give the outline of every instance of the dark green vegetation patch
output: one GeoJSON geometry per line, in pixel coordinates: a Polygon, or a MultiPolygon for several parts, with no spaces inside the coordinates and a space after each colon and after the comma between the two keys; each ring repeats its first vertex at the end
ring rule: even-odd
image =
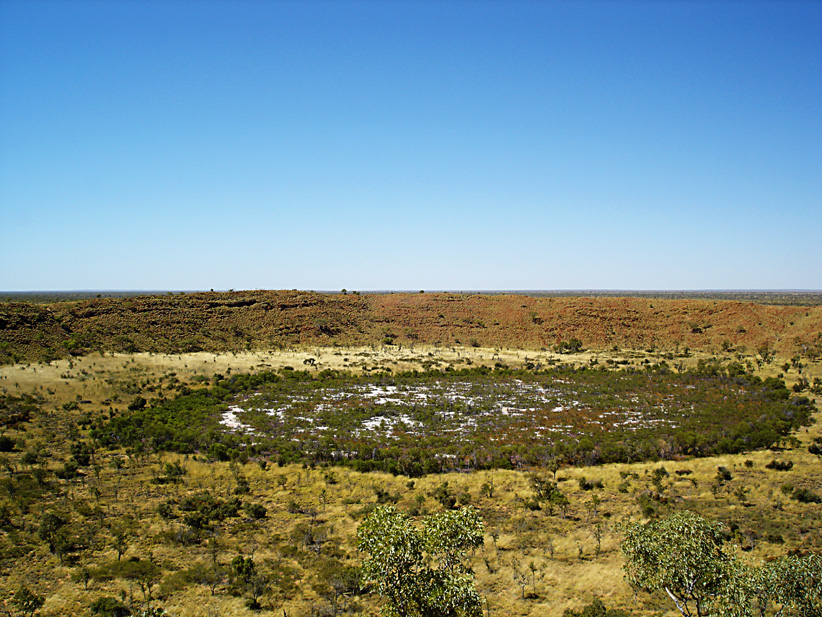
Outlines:
{"type": "Polygon", "coordinates": [[[287,371],[215,378],[210,387],[184,392],[172,400],[136,401],[126,413],[95,425],[90,435],[106,448],[124,447],[137,451],[174,451],[184,453],[206,453],[218,460],[260,455],[281,462],[336,463],[362,470],[382,470],[413,476],[464,468],[479,469],[544,465],[554,460],[567,464],[594,464],[735,453],[769,447],[788,439],[790,431],[809,423],[814,406],[807,398],[791,397],[781,379],[759,379],[738,367],[700,366],[700,370],[677,374],[660,365],[645,371],[580,370],[557,368],[547,371],[471,369],[360,376],[334,371],[287,371]]]}

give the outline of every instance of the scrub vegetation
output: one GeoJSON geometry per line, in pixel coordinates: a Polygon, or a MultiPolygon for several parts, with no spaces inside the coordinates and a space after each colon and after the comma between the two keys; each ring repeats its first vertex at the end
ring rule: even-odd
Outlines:
{"type": "Polygon", "coordinates": [[[403,614],[602,616],[682,614],[671,594],[694,615],[697,600],[677,586],[685,561],[671,560],[667,548],[681,541],[685,552],[705,534],[712,551],[697,550],[687,564],[701,575],[700,614],[816,614],[812,584],[822,549],[819,404],[821,367],[813,346],[784,355],[775,344],[759,350],[622,347],[592,348],[583,333],[542,349],[449,345],[294,346],[276,351],[111,354],[105,350],[49,361],[0,366],[0,605],[9,615],[150,615],[192,616],[403,614]],[[811,581],[798,590],[773,581],[801,580],[811,581]]]}
{"type": "Polygon", "coordinates": [[[139,451],[171,451],[189,454],[206,453],[218,460],[235,459],[241,452],[285,463],[347,465],[359,471],[382,470],[411,477],[456,470],[509,469],[557,464],[568,465],[669,459],[679,456],[736,453],[788,442],[790,431],[809,424],[814,405],[807,397],[792,397],[784,382],[775,378],[760,379],[737,364],[726,368],[703,362],[696,370],[675,374],[664,365],[647,365],[644,371],[581,367],[537,370],[477,367],[468,369],[359,376],[328,370],[313,374],[308,371],[261,372],[254,375],[215,376],[211,387],[187,388],[172,399],[149,404],[139,396],[118,417],[92,422],[89,435],[96,445],[139,451]]]}
{"type": "Polygon", "coordinates": [[[788,359],[797,355],[822,357],[822,306],[768,305],[723,300],[633,297],[548,297],[439,293],[395,294],[324,294],[296,291],[241,291],[107,298],[49,304],[15,302],[0,304],[0,363],[47,361],[96,353],[151,353],[234,352],[284,350],[296,346],[358,346],[508,348],[536,351],[553,350],[576,353],[584,348],[603,350],[616,348],[661,350],[674,355],[685,352],[778,353],[788,359]]]}

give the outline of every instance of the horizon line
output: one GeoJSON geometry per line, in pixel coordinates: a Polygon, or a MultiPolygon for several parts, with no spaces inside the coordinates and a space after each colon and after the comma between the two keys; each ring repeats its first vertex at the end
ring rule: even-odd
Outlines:
{"type": "Polygon", "coordinates": [[[344,288],[339,290],[286,288],[265,288],[259,287],[240,289],[228,288],[222,289],[67,289],[0,290],[0,295],[5,294],[17,295],[30,294],[154,294],[205,293],[235,293],[255,291],[299,291],[326,294],[356,293],[367,294],[406,293],[411,294],[432,293],[477,294],[562,293],[803,293],[822,293],[822,289],[802,288],[680,288],[672,289],[650,288],[604,288],[528,289],[366,289],[357,290],[344,288]]]}

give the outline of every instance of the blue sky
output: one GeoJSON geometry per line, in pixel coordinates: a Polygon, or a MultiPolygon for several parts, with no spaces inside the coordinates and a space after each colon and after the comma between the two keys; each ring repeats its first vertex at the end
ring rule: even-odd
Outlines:
{"type": "Polygon", "coordinates": [[[0,290],[297,288],[304,289],[822,289],[822,2],[459,2],[63,1],[0,1],[0,290]]]}

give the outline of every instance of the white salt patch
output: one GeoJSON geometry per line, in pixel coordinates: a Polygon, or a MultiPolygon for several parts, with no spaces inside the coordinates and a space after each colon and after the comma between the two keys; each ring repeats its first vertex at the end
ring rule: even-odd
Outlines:
{"type": "Polygon", "coordinates": [[[219,423],[232,430],[245,432],[247,434],[253,434],[254,430],[252,427],[241,422],[236,413],[243,413],[245,410],[237,406],[232,406],[227,411],[222,414],[222,418],[219,423]]]}

